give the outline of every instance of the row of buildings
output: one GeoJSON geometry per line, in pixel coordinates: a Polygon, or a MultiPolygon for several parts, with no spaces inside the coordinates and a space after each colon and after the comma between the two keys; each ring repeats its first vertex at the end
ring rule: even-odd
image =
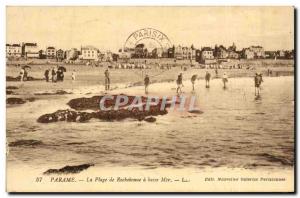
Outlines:
{"type": "Polygon", "coordinates": [[[100,52],[100,50],[93,46],[84,46],[79,49],[75,48],[67,50],[57,49],[53,46],[49,46],[44,50],[39,48],[38,43],[24,43],[20,44],[6,44],[6,57],[19,58],[23,57],[25,58],[54,59],[58,61],[69,60],[105,61],[115,61],[119,59],[142,58],[171,58],[179,60],[194,60],[202,63],[211,62],[222,59],[262,59],[266,58],[273,59],[294,59],[294,50],[290,51],[265,51],[262,46],[251,46],[238,51],[234,43],[227,48],[222,45],[215,45],[215,47],[203,47],[197,50],[194,46],[188,47],[179,45],[168,48],[156,48],[152,50],[148,50],[146,46],[142,43],[135,46],[136,48],[119,50],[119,54],[115,54],[108,51],[106,52],[100,52]]]}
{"type": "Polygon", "coordinates": [[[6,44],[6,57],[22,57],[25,55],[31,58],[38,58],[38,51],[37,44],[35,43],[22,43],[22,45],[20,44],[6,44]]]}
{"type": "MultiPolygon", "coordinates": [[[[286,51],[282,50],[276,51],[265,51],[262,46],[252,46],[245,48],[241,50],[237,50],[235,43],[227,48],[222,45],[215,45],[215,47],[203,47],[197,50],[193,45],[190,47],[182,46],[180,45],[169,48],[156,48],[151,51],[147,49],[144,44],[138,44],[135,48],[129,49],[125,49],[124,52],[128,54],[127,56],[131,58],[173,58],[178,60],[182,60],[186,59],[191,60],[195,60],[198,62],[207,62],[222,59],[262,59],[267,58],[274,59],[278,58],[279,59],[293,59],[294,55],[294,51],[286,51]]],[[[120,49],[119,52],[123,52],[120,49]]]]}
{"type": "Polygon", "coordinates": [[[261,46],[251,46],[247,48],[243,48],[242,50],[237,50],[236,46],[233,42],[233,44],[227,48],[225,46],[221,45],[215,45],[215,47],[214,48],[210,47],[205,47],[196,50],[196,61],[199,62],[206,62],[225,59],[293,59],[294,57],[294,50],[289,50],[291,51],[285,50],[269,51],[265,51],[263,47],[261,46]]]}
{"type": "Polygon", "coordinates": [[[195,59],[196,55],[196,50],[193,46],[191,47],[185,47],[180,45],[171,47],[172,48],[155,48],[151,50],[148,50],[145,45],[143,43],[136,45],[135,48],[127,48],[123,50],[121,48],[119,51],[120,57],[124,56],[126,53],[128,57],[133,58],[175,58],[179,60],[188,59],[195,59]]]}
{"type": "Polygon", "coordinates": [[[70,60],[74,60],[81,59],[79,60],[101,61],[107,61],[112,60],[113,54],[110,52],[100,52],[96,47],[90,46],[84,46],[79,49],[75,48],[74,48],[67,50],[57,49],[53,46],[49,46],[44,50],[39,48],[38,44],[36,43],[23,43],[21,44],[6,44],[6,57],[9,58],[22,58],[22,57],[26,59],[30,58],[45,59],[56,59],[57,61],[70,60]]]}

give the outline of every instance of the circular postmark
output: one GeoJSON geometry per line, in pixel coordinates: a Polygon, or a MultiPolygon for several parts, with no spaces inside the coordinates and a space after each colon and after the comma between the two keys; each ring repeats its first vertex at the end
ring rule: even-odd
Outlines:
{"type": "Polygon", "coordinates": [[[169,39],[166,34],[165,34],[160,31],[153,28],[142,28],[144,29],[140,29],[132,33],[127,39],[124,44],[123,48],[124,50],[128,49],[132,49],[136,47],[138,44],[145,43],[151,48],[160,48],[167,49],[171,47],[172,45],[169,39]]]}

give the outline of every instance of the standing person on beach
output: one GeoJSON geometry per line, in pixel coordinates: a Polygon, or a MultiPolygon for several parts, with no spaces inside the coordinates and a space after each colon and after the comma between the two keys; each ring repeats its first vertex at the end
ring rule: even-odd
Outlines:
{"type": "Polygon", "coordinates": [[[225,71],[222,78],[223,84],[223,88],[226,89],[226,84],[228,81],[228,77],[225,71]]]}
{"type": "Polygon", "coordinates": [[[52,82],[56,82],[57,81],[57,77],[56,73],[57,75],[56,69],[57,68],[53,67],[51,72],[52,78],[52,82]]]}
{"type": "Polygon", "coordinates": [[[23,81],[27,81],[28,75],[28,73],[27,68],[29,68],[25,66],[24,70],[23,81]]]}
{"type": "Polygon", "coordinates": [[[64,79],[64,72],[66,72],[66,71],[65,67],[61,66],[59,66],[57,70],[57,81],[63,81],[64,79]]]}
{"type": "Polygon", "coordinates": [[[110,75],[108,69],[106,69],[104,75],[105,73],[105,89],[106,91],[110,89],[110,75]]]}
{"type": "Polygon", "coordinates": [[[47,83],[48,81],[49,83],[49,69],[46,69],[44,75],[47,83]]]}
{"type": "Polygon", "coordinates": [[[272,76],[272,70],[270,69],[268,69],[268,76],[272,76]]]}
{"type": "Polygon", "coordinates": [[[72,81],[73,83],[76,79],[76,70],[74,69],[71,76],[72,77],[72,81]]]}
{"type": "Polygon", "coordinates": [[[206,88],[209,88],[210,85],[209,84],[211,78],[211,74],[207,71],[206,72],[205,78],[206,84],[206,88]]]}
{"type": "Polygon", "coordinates": [[[176,83],[177,83],[177,88],[176,92],[178,95],[180,90],[180,93],[182,93],[183,81],[182,83],[183,77],[181,72],[178,76],[176,83]]]}
{"type": "Polygon", "coordinates": [[[57,81],[61,81],[61,78],[62,72],[59,68],[56,73],[56,77],[57,81]]]}
{"type": "Polygon", "coordinates": [[[193,75],[191,78],[192,87],[193,87],[192,91],[194,91],[194,85],[197,78],[197,75],[193,75]]]}
{"type": "Polygon", "coordinates": [[[145,90],[145,94],[148,94],[148,87],[150,83],[150,79],[148,75],[146,75],[144,79],[145,90]]]}
{"type": "Polygon", "coordinates": [[[20,73],[20,81],[22,82],[24,79],[25,69],[23,68],[21,68],[20,73]]]}
{"type": "Polygon", "coordinates": [[[255,96],[258,95],[259,97],[260,93],[260,86],[263,81],[262,76],[262,74],[260,73],[256,73],[255,78],[254,76],[255,88],[255,96]]]}
{"type": "Polygon", "coordinates": [[[216,77],[218,77],[218,70],[217,65],[215,71],[216,77]]]}

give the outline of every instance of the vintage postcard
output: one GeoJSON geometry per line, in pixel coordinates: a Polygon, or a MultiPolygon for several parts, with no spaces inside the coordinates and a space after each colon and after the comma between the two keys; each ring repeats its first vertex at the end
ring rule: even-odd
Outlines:
{"type": "Polygon", "coordinates": [[[91,6],[83,7],[59,6],[55,7],[6,6],[6,138],[6,188],[8,192],[294,192],[295,145],[294,40],[294,6],[279,7],[268,6],[260,7],[112,7],[91,6]]]}

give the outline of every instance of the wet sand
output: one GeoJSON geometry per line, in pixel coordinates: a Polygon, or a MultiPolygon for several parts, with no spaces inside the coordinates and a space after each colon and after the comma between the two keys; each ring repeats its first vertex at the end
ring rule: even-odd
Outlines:
{"type": "MultiPolygon", "coordinates": [[[[178,64],[177,67],[173,67],[169,70],[165,69],[158,69],[156,68],[140,70],[142,69],[110,69],[110,75],[112,84],[111,89],[119,88],[123,88],[122,85],[126,86],[143,85],[143,81],[146,74],[150,76],[151,83],[170,82],[174,82],[176,79],[179,73],[183,73],[183,79],[189,81],[193,74],[197,74],[199,79],[204,79],[206,70],[210,72],[213,78],[215,78],[215,69],[202,69],[189,67],[184,72],[178,64]]],[[[66,80],[62,83],[46,83],[45,81],[33,82],[26,82],[22,89],[24,93],[28,94],[39,91],[45,90],[51,91],[62,90],[76,90],[84,89],[88,86],[97,86],[98,90],[103,90],[102,87],[104,84],[104,72],[107,67],[95,67],[83,65],[64,65],[68,71],[64,74],[66,80]],[[71,76],[72,72],[75,68],[76,72],[76,81],[72,83],[71,76]],[[43,86],[42,90],[40,86],[43,86]]],[[[270,69],[273,71],[272,76],[280,76],[293,75],[294,71],[293,60],[280,60],[276,61],[272,60],[259,60],[255,61],[248,61],[247,65],[254,69],[218,69],[218,75],[221,76],[225,71],[229,77],[253,77],[256,72],[261,72],[265,76],[267,76],[267,70],[270,69]]],[[[57,64],[44,64],[42,65],[32,65],[28,75],[37,79],[44,78],[44,72],[47,68],[51,68],[57,64]]],[[[9,76],[15,77],[20,73],[20,68],[12,65],[6,66],[6,75],[9,76]]],[[[11,85],[20,85],[20,82],[7,82],[11,85]]],[[[229,62],[228,64],[234,64],[229,62]]]]}

